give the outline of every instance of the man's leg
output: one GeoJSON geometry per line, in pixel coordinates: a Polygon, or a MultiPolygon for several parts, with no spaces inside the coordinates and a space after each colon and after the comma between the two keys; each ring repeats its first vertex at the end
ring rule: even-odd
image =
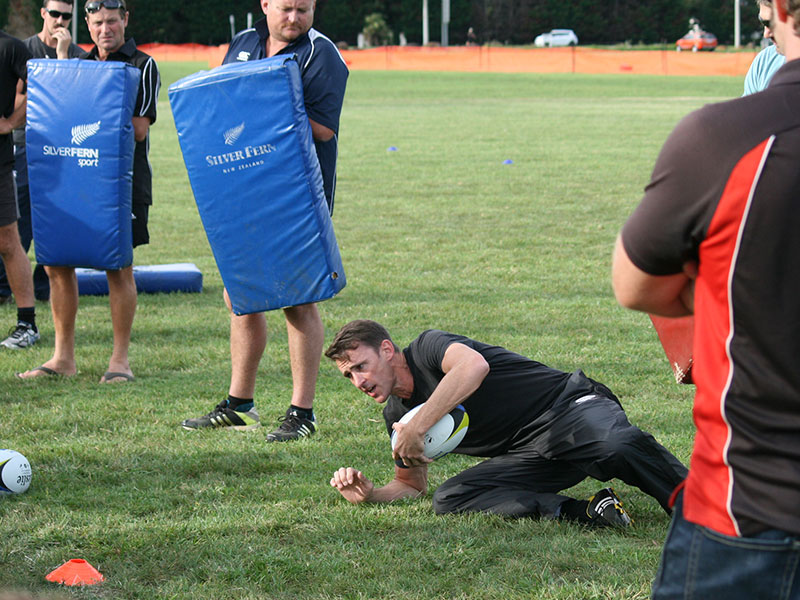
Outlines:
{"type": "MultiPolygon", "coordinates": [[[[231,311],[230,334],[231,366],[231,379],[229,389],[229,395],[236,397],[253,401],[258,368],[266,346],[267,334],[266,319],[264,313],[257,313],[245,315],[236,315],[231,311]]],[[[226,291],[226,302],[230,303],[226,291]]]]}
{"type": "MultiPolygon", "coordinates": [[[[51,297],[50,302],[55,335],[55,345],[53,357],[42,365],[58,374],[65,375],[74,375],[76,371],[75,354],[75,325],[79,300],[77,279],[74,268],[68,267],[46,267],[51,283],[51,297]]],[[[21,374],[20,377],[25,378],[41,376],[47,376],[47,372],[34,369],[21,374]]]]}
{"type": "Polygon", "coordinates": [[[494,457],[460,473],[443,484],[434,492],[433,499],[434,510],[438,514],[473,512],[485,512],[514,518],[531,517],[558,518],[562,505],[571,499],[557,492],[572,486],[586,478],[585,474],[565,464],[558,465],[555,461],[550,461],[524,449],[523,451],[494,457]]]}
{"type": "Polygon", "coordinates": [[[21,245],[16,222],[0,226],[0,257],[5,266],[6,273],[9,284],[17,304],[17,323],[12,332],[0,345],[12,349],[19,349],[26,348],[36,343],[40,339],[35,318],[35,303],[30,262],[21,245]]]}
{"type": "MultiPolygon", "coordinates": [[[[257,313],[238,316],[231,312],[230,324],[231,377],[229,389],[229,397],[218,404],[211,412],[199,417],[183,420],[182,425],[183,429],[191,430],[212,427],[222,427],[243,430],[253,429],[259,425],[259,417],[253,402],[258,367],[266,346],[267,333],[266,320],[264,313],[257,313]]],[[[228,309],[233,309],[226,289],[223,295],[228,309]]]]}
{"type": "Polygon", "coordinates": [[[129,363],[129,349],[133,323],[137,304],[137,292],[132,265],[123,269],[106,271],[109,288],[109,299],[113,332],[113,348],[107,371],[101,379],[101,383],[129,381],[133,376],[129,363]]]}
{"type": "Polygon", "coordinates": [[[279,427],[267,435],[267,441],[290,441],[309,436],[316,431],[317,426],[313,411],[313,402],[324,342],[324,328],[316,303],[285,308],[284,313],[287,325],[288,341],[293,384],[293,392],[290,406],[286,412],[279,427]]]}
{"type": "MultiPolygon", "coordinates": [[[[30,209],[29,200],[27,203],[27,227],[25,222],[26,216],[26,204],[25,200],[27,185],[25,188],[17,187],[17,200],[20,217],[17,223],[17,227],[19,235],[20,243],[25,253],[29,250],[32,238],[32,236],[26,235],[30,230],[30,209]]],[[[0,261],[0,297],[7,298],[11,298],[12,292],[6,273],[5,267],[3,261],[0,261]]]]}
{"type": "MultiPolygon", "coordinates": [[[[29,189],[28,185],[17,186],[17,197],[20,216],[18,223],[17,222],[22,247],[26,254],[30,249],[33,239],[32,222],[29,189]]],[[[33,275],[34,295],[36,300],[45,301],[49,300],[49,281],[43,265],[37,264],[33,270],[33,275]]],[[[5,294],[3,283],[5,277],[4,272],[0,274],[0,295],[5,294]]]]}
{"type": "MultiPolygon", "coordinates": [[[[17,224],[23,249],[27,253],[30,246],[30,241],[25,246],[24,224],[26,215],[25,211],[27,192],[27,170],[25,160],[25,148],[14,145],[15,170],[9,182],[8,175],[0,184],[0,194],[4,194],[4,198],[0,198],[0,202],[6,201],[5,207],[2,211],[6,217],[12,216],[10,211],[12,207],[10,194],[14,194],[16,188],[16,212],[18,216],[17,224]]],[[[0,260],[0,305],[10,300],[12,293],[6,273],[5,267],[2,260],[0,260]]],[[[27,207],[28,222],[30,222],[30,205],[28,200],[27,207]]],[[[10,221],[3,219],[2,223],[6,224],[10,221]]]]}
{"type": "Polygon", "coordinates": [[[666,512],[671,513],[668,503],[671,494],[688,473],[686,467],[673,455],[649,434],[630,424],[623,410],[617,402],[598,394],[593,394],[567,401],[561,406],[556,405],[561,414],[550,422],[546,445],[537,446],[539,450],[546,455],[567,462],[580,469],[586,474],[602,481],[617,478],[640,489],[655,498],[666,512]]]}
{"type": "Polygon", "coordinates": [[[16,299],[17,305],[21,307],[32,307],[35,303],[33,291],[32,274],[30,263],[22,247],[16,222],[0,227],[0,257],[2,257],[10,287],[16,299]]]}

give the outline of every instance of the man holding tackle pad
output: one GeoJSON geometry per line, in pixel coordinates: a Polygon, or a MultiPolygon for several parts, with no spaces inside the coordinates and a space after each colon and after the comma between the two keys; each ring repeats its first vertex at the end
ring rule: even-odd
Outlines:
{"type": "MultiPolygon", "coordinates": [[[[255,24],[254,28],[239,33],[231,43],[222,64],[251,61],[282,55],[296,55],[302,79],[305,108],[311,127],[315,149],[320,166],[328,209],[332,212],[334,201],[339,120],[349,71],[335,45],[327,38],[312,28],[315,6],[315,0],[261,0],[261,6],[266,18],[255,24]]],[[[231,376],[228,396],[210,412],[199,417],[183,420],[182,427],[188,430],[219,427],[243,430],[258,427],[261,420],[253,405],[258,366],[266,346],[266,321],[264,313],[237,315],[231,313],[230,345],[231,349],[231,376]]],[[[315,303],[283,308],[287,327],[293,386],[291,404],[278,428],[267,435],[267,441],[290,441],[312,435],[318,426],[312,408],[324,340],[324,328],[315,303]]],[[[226,289],[225,302],[231,310],[231,302],[226,289]]]]}
{"type": "MultiPolygon", "coordinates": [[[[86,23],[94,45],[85,58],[89,60],[127,63],[139,69],[141,74],[132,123],[135,140],[132,180],[132,244],[134,248],[149,243],[148,221],[149,207],[152,202],[152,174],[148,158],[150,125],[156,121],[156,106],[160,83],[158,68],[153,58],[138,50],[133,39],[124,39],[129,16],[124,0],[87,0],[84,5],[86,23]]],[[[55,332],[55,346],[53,356],[42,365],[16,375],[24,379],[53,376],[70,376],[76,374],[75,345],[76,320],[79,303],[78,280],[73,266],[46,266],[51,288],[51,308],[55,332]]],[[[120,383],[133,381],[134,377],[129,361],[129,348],[137,301],[137,291],[132,265],[122,268],[105,270],[109,288],[109,301],[113,334],[113,347],[106,371],[100,379],[100,383],[120,383]]]]}

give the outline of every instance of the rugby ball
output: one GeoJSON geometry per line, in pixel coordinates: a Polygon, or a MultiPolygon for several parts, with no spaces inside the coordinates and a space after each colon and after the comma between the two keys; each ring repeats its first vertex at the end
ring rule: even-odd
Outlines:
{"type": "Polygon", "coordinates": [[[5,493],[22,493],[26,491],[30,484],[32,476],[31,468],[27,459],[20,453],[14,450],[0,449],[0,494],[5,493]]]}
{"type": "MultiPolygon", "coordinates": [[[[459,405],[449,413],[445,415],[427,431],[424,437],[424,455],[428,458],[435,460],[454,450],[463,439],[467,432],[469,423],[468,415],[462,405],[459,405]]],[[[422,405],[418,405],[405,414],[399,422],[404,424],[410,421],[421,409],[422,405]]],[[[391,444],[393,451],[396,444],[396,432],[392,431],[391,444]]]]}

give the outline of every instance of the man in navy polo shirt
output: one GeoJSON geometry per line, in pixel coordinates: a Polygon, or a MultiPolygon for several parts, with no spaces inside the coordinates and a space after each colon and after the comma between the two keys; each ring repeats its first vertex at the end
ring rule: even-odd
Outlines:
{"type": "MultiPolygon", "coordinates": [[[[335,45],[326,37],[312,28],[316,0],[261,0],[261,6],[266,18],[256,23],[255,27],[239,33],[232,41],[224,60],[224,64],[269,58],[281,54],[296,55],[302,76],[305,107],[310,123],[322,174],[324,190],[329,209],[333,210],[336,177],[337,143],[339,120],[349,71],[335,45]]],[[[317,426],[313,411],[313,401],[324,340],[324,329],[316,303],[284,308],[287,327],[293,386],[291,404],[277,429],[267,435],[267,441],[291,441],[313,434],[317,426]]],[[[266,320],[263,313],[236,316],[231,313],[231,348],[232,370],[228,397],[207,414],[183,421],[182,426],[189,430],[210,427],[232,427],[240,430],[256,428],[259,424],[259,417],[254,407],[254,397],[257,369],[266,345],[266,320]]],[[[231,305],[226,291],[225,300],[230,310],[231,305]]]]}

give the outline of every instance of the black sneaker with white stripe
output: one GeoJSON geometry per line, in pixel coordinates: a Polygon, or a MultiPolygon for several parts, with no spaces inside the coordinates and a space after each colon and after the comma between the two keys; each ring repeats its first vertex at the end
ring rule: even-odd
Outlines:
{"type": "Polygon", "coordinates": [[[240,412],[229,408],[227,398],[216,406],[212,411],[205,415],[199,417],[184,420],[181,424],[184,429],[191,430],[206,428],[230,428],[241,431],[256,429],[259,425],[259,416],[254,407],[245,412],[240,412]]]}
{"type": "Polygon", "coordinates": [[[290,407],[284,416],[279,418],[280,426],[265,437],[268,442],[283,442],[295,440],[310,436],[316,431],[317,425],[313,413],[311,420],[300,415],[294,408],[290,407]]]}
{"type": "Polygon", "coordinates": [[[632,522],[630,517],[622,506],[622,502],[613,489],[609,487],[601,490],[589,499],[586,514],[590,521],[591,525],[604,527],[609,526],[620,528],[626,528],[630,526],[632,522]]]}

